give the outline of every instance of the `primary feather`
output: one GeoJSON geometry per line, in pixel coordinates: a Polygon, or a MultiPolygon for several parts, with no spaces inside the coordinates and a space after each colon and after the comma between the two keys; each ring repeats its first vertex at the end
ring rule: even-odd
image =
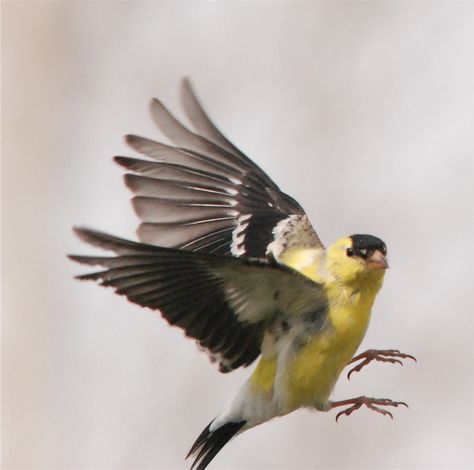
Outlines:
{"type": "Polygon", "coordinates": [[[323,246],[300,205],[292,198],[281,191],[269,176],[224,137],[212,123],[196,98],[188,80],[184,80],[182,90],[183,101],[186,113],[200,134],[192,132],[180,123],[159,100],[153,99],[151,105],[152,117],[159,128],[176,146],[171,146],[135,135],[128,135],[126,141],[133,149],[155,161],[134,159],[119,156],[114,159],[132,173],[126,174],[126,184],[136,196],[132,199],[134,209],[142,222],[137,231],[139,240],[148,243],[200,252],[263,258],[270,252],[277,258],[289,246],[321,248],[323,246]],[[170,237],[169,232],[173,233],[176,239],[170,237]]]}
{"type": "Polygon", "coordinates": [[[115,253],[118,257],[70,256],[73,260],[83,264],[104,266],[105,270],[78,276],[82,280],[101,280],[101,285],[114,287],[117,294],[126,296],[133,303],[159,311],[168,322],[183,329],[187,335],[197,340],[202,349],[208,350],[213,359],[219,357],[220,370],[226,372],[241,366],[247,366],[259,355],[263,333],[274,321],[275,312],[284,312],[288,316],[303,316],[326,302],[322,287],[290,268],[262,259],[220,257],[131,242],[89,229],[77,228],[76,233],[83,241],[115,253]]]}

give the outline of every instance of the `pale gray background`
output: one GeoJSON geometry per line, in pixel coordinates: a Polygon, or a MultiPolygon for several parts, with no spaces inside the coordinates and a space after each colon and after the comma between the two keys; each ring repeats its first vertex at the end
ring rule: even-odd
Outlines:
{"type": "Polygon", "coordinates": [[[205,106],[223,131],[305,207],[326,244],[346,234],[364,232],[380,235],[389,245],[391,266],[363,347],[396,347],[416,355],[420,363],[400,366],[374,365],[348,382],[342,377],[333,396],[339,399],[365,394],[407,400],[411,409],[394,409],[394,421],[364,410],[335,424],[334,413],[322,414],[303,410],[245,433],[225,448],[214,461],[214,469],[365,468],[473,468],[474,412],[472,274],[473,253],[474,3],[444,3],[181,3],[3,2],[2,56],[3,64],[3,353],[3,469],[179,469],[190,444],[250,373],[248,369],[221,376],[192,343],[158,317],[93,284],[75,282],[71,277],[84,270],[65,259],[66,252],[89,252],[71,235],[72,224],[83,224],[133,238],[136,224],[118,168],[110,159],[115,154],[131,154],[120,138],[129,131],[160,139],[147,113],[149,98],[157,95],[182,117],[177,93],[180,77],[190,75],[205,106]]]}

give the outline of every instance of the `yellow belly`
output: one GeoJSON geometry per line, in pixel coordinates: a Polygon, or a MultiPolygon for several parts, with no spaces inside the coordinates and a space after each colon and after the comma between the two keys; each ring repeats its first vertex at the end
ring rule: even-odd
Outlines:
{"type": "Polygon", "coordinates": [[[345,302],[333,301],[329,314],[331,326],[320,334],[315,336],[305,345],[299,349],[287,365],[287,379],[285,385],[286,405],[290,408],[312,405],[320,408],[324,406],[338,378],[342,371],[354,355],[364,336],[369,322],[373,300],[372,296],[362,296],[358,294],[354,294],[351,299],[347,298],[345,302]]]}
{"type": "Polygon", "coordinates": [[[304,344],[297,347],[289,355],[285,361],[279,361],[284,370],[277,371],[278,360],[277,356],[261,359],[251,379],[257,390],[270,396],[278,395],[285,413],[304,406],[312,406],[322,409],[326,403],[339,375],[354,355],[364,336],[368,325],[373,299],[356,297],[343,305],[337,302],[333,302],[333,307],[329,312],[330,326],[322,332],[315,335],[304,344]],[[281,378],[275,383],[278,374],[281,378]],[[276,391],[275,387],[281,388],[276,391]]]}
{"type": "MultiPolygon", "coordinates": [[[[291,338],[291,331],[286,340],[293,343],[290,348],[275,344],[269,348],[265,348],[265,341],[262,350],[264,354],[250,380],[257,392],[266,395],[269,400],[276,400],[279,405],[279,410],[283,414],[303,406],[312,406],[323,409],[339,376],[356,352],[365,334],[369,322],[371,310],[375,297],[382,284],[383,274],[377,272],[361,282],[344,283],[332,282],[324,284],[329,307],[327,328],[311,337],[291,338]]],[[[321,250],[307,249],[288,254],[284,262],[316,282],[324,283],[315,268],[317,259],[321,256],[321,250]]],[[[272,344],[271,337],[267,341],[272,344]]],[[[284,343],[285,339],[278,340],[284,343]]]]}
{"type": "Polygon", "coordinates": [[[360,339],[353,338],[345,341],[336,332],[313,338],[310,342],[300,349],[292,360],[288,363],[285,384],[285,408],[294,409],[304,406],[314,406],[321,409],[329,398],[331,392],[341,372],[351,359],[356,351],[364,335],[360,335],[360,339]]]}

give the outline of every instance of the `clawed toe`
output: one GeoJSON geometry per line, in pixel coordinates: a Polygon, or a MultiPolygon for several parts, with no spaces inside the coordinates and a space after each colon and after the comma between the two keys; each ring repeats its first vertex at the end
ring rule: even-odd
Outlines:
{"type": "Polygon", "coordinates": [[[348,364],[351,364],[360,360],[362,361],[350,370],[347,375],[347,377],[349,380],[353,372],[360,372],[360,370],[374,360],[380,362],[397,363],[403,365],[402,359],[410,359],[418,362],[414,356],[408,354],[402,353],[398,350],[390,349],[392,350],[380,350],[370,349],[354,357],[348,364]]]}
{"type": "Polygon", "coordinates": [[[387,410],[379,407],[382,406],[389,406],[398,407],[400,404],[408,408],[408,405],[404,402],[398,402],[388,399],[369,398],[369,397],[362,396],[352,399],[344,400],[336,402],[331,402],[331,409],[339,406],[352,405],[348,408],[338,413],[335,418],[337,423],[340,416],[344,415],[348,416],[355,411],[359,409],[364,405],[369,409],[381,414],[385,416],[388,416],[393,419],[392,413],[387,410]]]}

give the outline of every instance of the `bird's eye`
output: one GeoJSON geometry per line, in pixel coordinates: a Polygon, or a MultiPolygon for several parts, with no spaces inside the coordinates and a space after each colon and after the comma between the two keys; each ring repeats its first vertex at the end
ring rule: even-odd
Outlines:
{"type": "Polygon", "coordinates": [[[352,248],[347,248],[346,250],[346,254],[348,257],[352,257],[354,254],[354,252],[352,248]]]}
{"type": "Polygon", "coordinates": [[[366,258],[367,256],[367,249],[361,249],[359,250],[359,254],[362,258],[366,258]]]}

